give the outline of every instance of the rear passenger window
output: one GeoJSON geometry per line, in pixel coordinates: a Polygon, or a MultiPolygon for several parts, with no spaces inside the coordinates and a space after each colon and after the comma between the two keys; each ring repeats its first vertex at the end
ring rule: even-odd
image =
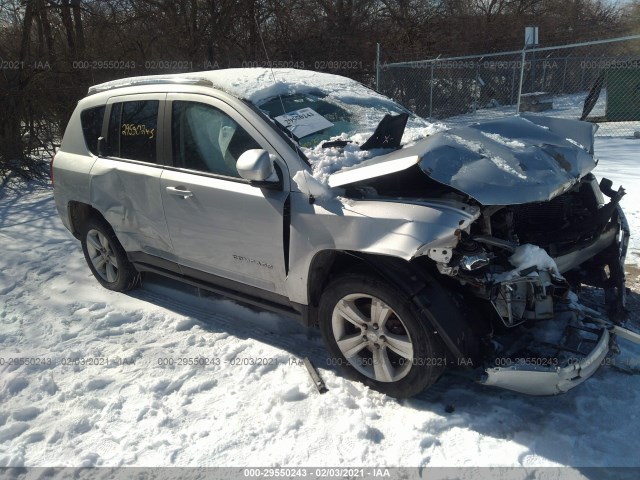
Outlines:
{"type": "Polygon", "coordinates": [[[118,103],[112,106],[111,115],[109,123],[109,145],[110,155],[122,158],[156,163],[157,120],[159,105],[158,99],[148,101],[138,101],[118,103]]]}
{"type": "Polygon", "coordinates": [[[81,112],[81,123],[86,146],[92,154],[97,155],[97,148],[98,138],[101,136],[103,119],[106,106],[101,106],[88,109],[81,112]]]}

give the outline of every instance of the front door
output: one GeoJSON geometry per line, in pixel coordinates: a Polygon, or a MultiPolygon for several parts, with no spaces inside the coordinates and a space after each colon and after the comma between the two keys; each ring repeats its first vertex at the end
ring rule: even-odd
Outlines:
{"type": "MultiPolygon", "coordinates": [[[[267,150],[275,157],[275,153],[252,125],[226,104],[211,97],[189,94],[168,94],[166,113],[172,117],[166,123],[170,136],[172,166],[164,169],[161,180],[161,193],[167,222],[175,253],[186,274],[203,272],[279,294],[284,294],[285,266],[283,236],[283,211],[289,188],[278,190],[262,189],[251,185],[239,176],[234,163],[245,150],[260,148],[267,150]]],[[[278,162],[283,174],[288,175],[283,162],[278,162]]]]}

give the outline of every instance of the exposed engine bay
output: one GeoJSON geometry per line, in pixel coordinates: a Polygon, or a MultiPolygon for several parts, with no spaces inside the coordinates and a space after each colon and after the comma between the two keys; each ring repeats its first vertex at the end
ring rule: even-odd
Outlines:
{"type": "Polygon", "coordinates": [[[568,191],[550,201],[518,205],[485,207],[480,217],[467,232],[459,231],[459,241],[450,251],[442,248],[429,250],[428,256],[437,262],[439,272],[456,279],[467,291],[491,304],[493,318],[481,383],[537,395],[561,393],[584,381],[604,362],[608,354],[617,351],[616,332],[638,343],[640,336],[619,326],[625,313],[624,261],[630,232],[618,203],[624,194],[624,189],[612,190],[610,181],[604,178],[599,185],[590,173],[568,191]],[[579,291],[582,284],[604,288],[608,314],[617,326],[602,317],[594,318],[580,309],[574,290],[579,291]],[[606,204],[602,192],[609,198],[606,204]],[[512,329],[522,324],[524,329],[512,329]],[[501,323],[500,328],[494,329],[496,323],[501,323]]]}
{"type": "Polygon", "coordinates": [[[571,286],[578,287],[581,283],[614,291],[608,298],[608,308],[614,316],[621,313],[624,307],[624,272],[622,268],[629,234],[626,222],[618,204],[625,190],[612,191],[611,182],[605,179],[598,185],[593,175],[589,174],[567,192],[547,202],[505,206],[492,206],[484,208],[481,216],[467,232],[460,232],[460,240],[451,250],[450,259],[444,258],[439,248],[429,252],[429,257],[437,261],[439,272],[456,278],[478,297],[489,299],[506,327],[513,327],[527,320],[541,320],[553,317],[553,298],[565,298],[571,286]],[[601,191],[608,195],[609,201],[606,205],[601,191]],[[616,238],[618,232],[622,232],[621,238],[616,238]]]}

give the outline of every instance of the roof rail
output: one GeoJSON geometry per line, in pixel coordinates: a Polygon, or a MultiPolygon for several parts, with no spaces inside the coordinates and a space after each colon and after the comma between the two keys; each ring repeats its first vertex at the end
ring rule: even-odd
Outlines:
{"type": "Polygon", "coordinates": [[[88,89],[88,95],[119,88],[134,86],[147,85],[174,84],[213,87],[213,83],[209,80],[201,78],[177,77],[160,77],[155,76],[151,77],[135,77],[116,80],[93,86],[88,89]]]}

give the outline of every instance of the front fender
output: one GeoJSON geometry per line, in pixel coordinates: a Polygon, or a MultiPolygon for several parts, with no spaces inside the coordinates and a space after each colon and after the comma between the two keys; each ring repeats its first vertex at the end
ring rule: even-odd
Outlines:
{"type": "Polygon", "coordinates": [[[287,280],[287,290],[291,300],[298,303],[307,304],[308,300],[306,288],[310,266],[313,258],[318,252],[326,250],[351,251],[393,256],[408,261],[432,246],[455,245],[455,230],[466,228],[481,215],[478,208],[454,201],[414,201],[356,200],[336,199],[320,203],[310,204],[308,198],[301,194],[291,193],[291,227],[289,260],[290,268],[287,280]]]}

